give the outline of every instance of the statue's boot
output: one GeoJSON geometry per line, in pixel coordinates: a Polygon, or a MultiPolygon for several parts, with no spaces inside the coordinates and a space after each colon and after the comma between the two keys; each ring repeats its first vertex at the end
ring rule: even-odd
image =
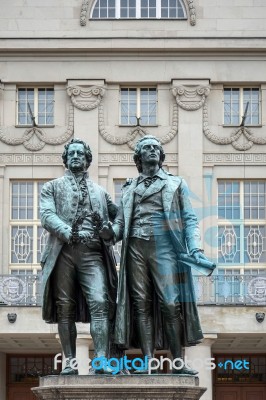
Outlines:
{"type": "Polygon", "coordinates": [[[96,374],[112,374],[113,370],[105,363],[108,359],[109,351],[109,322],[108,317],[97,317],[93,316],[91,320],[91,326],[90,328],[95,350],[95,357],[100,359],[98,361],[94,361],[95,371],[96,374]]]}
{"type": "Polygon", "coordinates": [[[71,322],[63,322],[65,323],[59,322],[58,325],[58,331],[62,348],[66,359],[66,365],[65,367],[60,374],[63,375],[74,375],[78,374],[78,370],[73,368],[70,364],[72,360],[76,358],[76,340],[77,334],[75,322],[69,321],[71,322]]]}
{"type": "Polygon", "coordinates": [[[186,365],[182,367],[181,366],[183,364],[181,339],[182,335],[182,321],[180,316],[173,321],[166,321],[164,326],[167,339],[173,359],[180,359],[180,362],[175,362],[175,367],[181,367],[180,369],[173,368],[172,371],[173,374],[188,375],[197,375],[198,371],[193,369],[186,365]]]}
{"type": "MultiPolygon", "coordinates": [[[[143,318],[142,315],[139,315],[137,321],[137,328],[139,343],[145,360],[145,356],[149,360],[154,357],[154,346],[155,348],[154,339],[154,333],[153,320],[150,316],[143,318]]],[[[140,369],[136,369],[133,374],[140,374],[157,373],[157,370],[153,369],[149,372],[149,368],[144,367],[146,368],[140,369]]]]}

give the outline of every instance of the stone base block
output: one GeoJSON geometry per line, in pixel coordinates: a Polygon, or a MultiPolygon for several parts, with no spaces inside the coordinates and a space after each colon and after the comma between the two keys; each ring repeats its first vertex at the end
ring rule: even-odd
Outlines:
{"type": "Polygon", "coordinates": [[[160,374],[158,375],[116,375],[60,376],[48,376],[40,378],[39,387],[33,388],[32,390],[37,398],[41,400],[142,400],[198,400],[206,390],[206,388],[199,387],[199,381],[197,377],[191,376],[165,375],[160,374]]]}

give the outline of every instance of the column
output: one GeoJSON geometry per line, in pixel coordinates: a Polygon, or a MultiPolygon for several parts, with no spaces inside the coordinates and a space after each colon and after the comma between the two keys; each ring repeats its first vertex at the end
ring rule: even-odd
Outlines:
{"type": "Polygon", "coordinates": [[[217,339],[217,334],[205,334],[204,339],[202,343],[192,347],[186,348],[185,353],[185,358],[187,363],[193,368],[199,371],[199,384],[201,387],[205,387],[208,389],[205,393],[201,398],[201,400],[209,400],[213,399],[213,392],[212,371],[210,368],[210,366],[212,355],[211,347],[217,339]]]}

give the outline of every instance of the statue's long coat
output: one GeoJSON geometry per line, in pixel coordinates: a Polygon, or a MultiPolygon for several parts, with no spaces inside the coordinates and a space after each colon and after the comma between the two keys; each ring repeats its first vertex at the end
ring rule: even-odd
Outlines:
{"type": "MultiPolygon", "coordinates": [[[[192,208],[189,198],[189,191],[186,182],[180,177],[176,177],[162,170],[164,179],[158,179],[146,190],[142,200],[155,193],[161,191],[165,221],[170,233],[173,244],[176,251],[177,259],[180,252],[185,253],[193,251],[195,249],[201,249],[200,234],[197,218],[192,208]]],[[[124,186],[122,195],[121,204],[113,228],[115,232],[117,240],[123,238],[118,289],[118,300],[116,317],[115,336],[115,342],[127,348],[132,344],[132,332],[137,332],[134,328],[134,318],[131,317],[133,312],[130,302],[130,298],[128,294],[126,264],[128,243],[130,239],[129,233],[133,211],[134,193],[138,191],[136,178],[132,182],[124,186]]],[[[180,285],[181,297],[181,310],[183,322],[183,334],[182,341],[184,346],[191,346],[199,343],[203,337],[200,325],[195,298],[192,278],[191,269],[178,261],[178,274],[180,285]]],[[[157,308],[155,312],[156,334],[156,348],[165,348],[165,337],[163,329],[163,320],[156,304],[157,308]]],[[[154,299],[156,302],[156,295],[154,299]]]]}
{"type": "MultiPolygon", "coordinates": [[[[57,259],[63,246],[67,241],[66,232],[72,225],[78,209],[79,191],[76,180],[71,172],[67,170],[63,177],[53,180],[44,184],[41,194],[40,208],[41,220],[42,225],[49,233],[48,241],[41,258],[41,264],[43,268],[42,284],[43,288],[43,305],[42,310],[43,318],[46,322],[53,323],[57,322],[56,313],[56,308],[53,299],[50,281],[51,274],[55,265],[57,259]]],[[[112,201],[108,193],[101,187],[87,178],[87,184],[92,210],[99,212],[105,224],[114,219],[117,212],[117,207],[112,201]]],[[[103,244],[103,250],[107,273],[109,289],[109,307],[111,320],[114,316],[117,285],[117,275],[112,250],[103,244]]],[[[77,294],[78,300],[76,314],[76,322],[89,322],[90,317],[87,306],[80,287],[77,285],[77,294]]]]}

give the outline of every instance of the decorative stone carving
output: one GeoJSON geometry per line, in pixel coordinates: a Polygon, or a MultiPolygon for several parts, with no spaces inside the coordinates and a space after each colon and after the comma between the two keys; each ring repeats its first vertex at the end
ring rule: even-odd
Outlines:
{"type": "Polygon", "coordinates": [[[26,291],[26,283],[21,279],[17,277],[7,277],[0,281],[0,295],[4,301],[8,304],[17,304],[25,297],[26,291]]]}
{"type": "Polygon", "coordinates": [[[203,107],[203,130],[205,137],[213,143],[221,145],[226,145],[231,144],[236,150],[241,151],[245,151],[250,149],[254,144],[265,145],[266,143],[266,138],[256,137],[254,135],[247,127],[241,126],[237,128],[232,132],[230,137],[220,137],[211,132],[209,128],[208,115],[208,106],[206,101],[203,107]],[[246,141],[244,143],[240,143],[239,140],[242,137],[246,138],[246,141]]]}
{"type": "Polygon", "coordinates": [[[186,0],[189,10],[190,18],[190,24],[193,26],[197,25],[196,24],[196,10],[194,4],[194,0],[186,0]]]}
{"type": "Polygon", "coordinates": [[[70,97],[72,104],[78,109],[82,111],[89,111],[98,107],[104,95],[104,89],[103,87],[95,86],[91,86],[87,87],[83,86],[72,86],[67,88],[67,92],[70,97]]]}
{"type": "Polygon", "coordinates": [[[82,0],[82,4],[80,16],[80,24],[81,26],[85,26],[87,22],[87,15],[89,0],[82,0]]]}
{"type": "Polygon", "coordinates": [[[182,86],[173,87],[172,92],[176,100],[177,105],[181,107],[184,110],[188,111],[192,111],[199,110],[205,103],[206,99],[210,92],[209,86],[184,86],[180,85],[182,86]]]}
{"type": "MultiPolygon", "coordinates": [[[[150,133],[146,128],[136,126],[129,130],[126,136],[120,137],[109,134],[106,129],[104,121],[104,106],[102,101],[99,106],[99,112],[98,116],[99,120],[99,132],[102,137],[106,141],[110,144],[116,145],[120,145],[127,144],[133,151],[135,147],[134,140],[138,135],[142,137],[150,133]]],[[[176,104],[174,104],[173,107],[172,121],[172,125],[170,131],[162,137],[158,138],[161,142],[163,144],[169,143],[176,135],[178,131],[178,108],[176,104]]]]}
{"type": "Polygon", "coordinates": [[[0,127],[0,141],[8,145],[12,145],[14,146],[23,144],[26,149],[30,151],[38,151],[42,149],[46,144],[54,145],[58,145],[66,142],[73,135],[74,127],[74,109],[72,104],[69,105],[68,120],[68,125],[66,130],[61,136],[49,138],[46,134],[45,130],[42,128],[34,126],[29,128],[25,130],[23,136],[19,138],[9,137],[7,135],[7,127],[5,133],[3,128],[0,127]]]}
{"type": "MultiPolygon", "coordinates": [[[[82,26],[86,26],[87,22],[87,17],[89,5],[92,1],[90,0],[82,0],[82,3],[80,15],[80,25],[82,26]]],[[[194,0],[183,0],[186,2],[189,14],[190,25],[193,26],[197,25],[196,24],[196,9],[194,4],[194,0]]]]}
{"type": "Polygon", "coordinates": [[[248,287],[248,294],[251,299],[257,303],[261,303],[265,304],[266,302],[266,278],[264,277],[259,276],[259,277],[254,278],[249,282],[248,287]]]}

